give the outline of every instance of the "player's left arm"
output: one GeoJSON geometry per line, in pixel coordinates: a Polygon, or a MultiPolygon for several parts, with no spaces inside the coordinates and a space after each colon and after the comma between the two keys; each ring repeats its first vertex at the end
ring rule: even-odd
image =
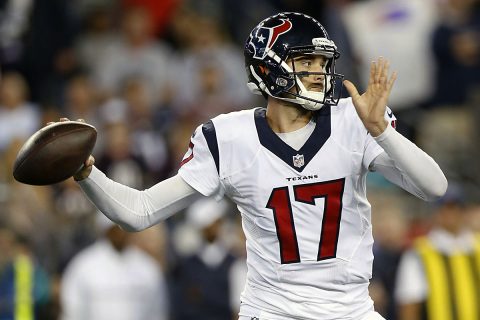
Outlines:
{"type": "Polygon", "coordinates": [[[369,83],[364,94],[359,94],[354,84],[345,79],[344,84],[351,96],[353,104],[360,119],[367,130],[385,152],[379,155],[370,165],[370,169],[378,171],[390,181],[421,198],[430,201],[442,196],[445,192],[448,184],[443,172],[435,161],[413,143],[394,130],[385,118],[387,101],[396,78],[395,71],[389,78],[389,62],[381,57],[376,61],[371,63],[369,83]]]}
{"type": "Polygon", "coordinates": [[[369,169],[372,171],[377,171],[383,175],[388,180],[420,198],[424,200],[432,201],[444,195],[447,188],[448,183],[446,178],[439,166],[431,157],[413,143],[399,133],[388,123],[386,130],[380,136],[373,138],[385,150],[371,162],[369,169]]]}

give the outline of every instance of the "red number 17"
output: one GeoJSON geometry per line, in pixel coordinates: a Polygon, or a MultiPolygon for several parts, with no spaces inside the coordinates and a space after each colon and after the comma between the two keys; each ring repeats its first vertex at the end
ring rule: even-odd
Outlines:
{"type": "MultiPolygon", "coordinates": [[[[336,257],[337,244],[339,235],[340,224],[342,209],[342,201],[345,179],[343,178],[337,180],[307,184],[297,185],[293,186],[295,201],[313,205],[315,206],[315,199],[320,198],[325,198],[325,200],[317,261],[328,259],[336,257]]],[[[273,189],[266,207],[273,210],[278,239],[279,239],[281,259],[282,264],[295,263],[300,262],[300,257],[290,197],[288,187],[286,186],[273,189]]]]}

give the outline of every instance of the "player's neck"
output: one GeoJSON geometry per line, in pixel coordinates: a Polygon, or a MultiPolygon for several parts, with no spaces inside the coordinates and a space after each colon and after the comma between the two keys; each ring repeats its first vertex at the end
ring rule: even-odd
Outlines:
{"type": "Polygon", "coordinates": [[[290,103],[285,103],[279,100],[269,101],[267,108],[266,117],[268,123],[272,130],[277,133],[285,133],[294,131],[299,129],[303,127],[308,124],[312,117],[312,112],[307,110],[303,108],[298,105],[290,103]]]}

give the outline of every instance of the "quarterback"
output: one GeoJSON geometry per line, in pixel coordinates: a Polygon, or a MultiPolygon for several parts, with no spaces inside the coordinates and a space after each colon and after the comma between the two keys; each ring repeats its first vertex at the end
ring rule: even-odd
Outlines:
{"type": "Polygon", "coordinates": [[[419,198],[430,201],[444,195],[448,181],[433,159],[394,129],[396,118],[386,104],[396,77],[395,73],[390,74],[388,61],[381,57],[371,63],[370,78],[366,91],[360,95],[354,84],[335,72],[335,64],[340,55],[335,44],[320,23],[307,15],[287,12],[268,17],[251,31],[244,48],[248,85],[252,92],[263,95],[267,102],[266,106],[217,116],[195,130],[177,175],[142,191],[132,189],[111,180],[93,166],[94,160],[91,156],[75,178],[85,193],[104,214],[126,230],[135,231],[150,227],[203,196],[228,197],[236,203],[242,216],[242,225],[246,238],[248,272],[246,285],[241,297],[240,319],[282,320],[291,319],[353,319],[358,320],[383,319],[374,309],[368,290],[373,260],[372,247],[373,243],[370,206],[366,196],[366,176],[369,171],[377,171],[391,181],[419,198]],[[343,84],[351,98],[340,98],[339,90],[343,84]]]}

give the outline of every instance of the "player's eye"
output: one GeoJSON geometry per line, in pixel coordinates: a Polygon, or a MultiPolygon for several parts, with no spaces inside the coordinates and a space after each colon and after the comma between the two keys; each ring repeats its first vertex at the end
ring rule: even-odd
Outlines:
{"type": "Polygon", "coordinates": [[[310,60],[301,60],[301,65],[305,67],[309,67],[312,66],[312,61],[310,60]]]}

